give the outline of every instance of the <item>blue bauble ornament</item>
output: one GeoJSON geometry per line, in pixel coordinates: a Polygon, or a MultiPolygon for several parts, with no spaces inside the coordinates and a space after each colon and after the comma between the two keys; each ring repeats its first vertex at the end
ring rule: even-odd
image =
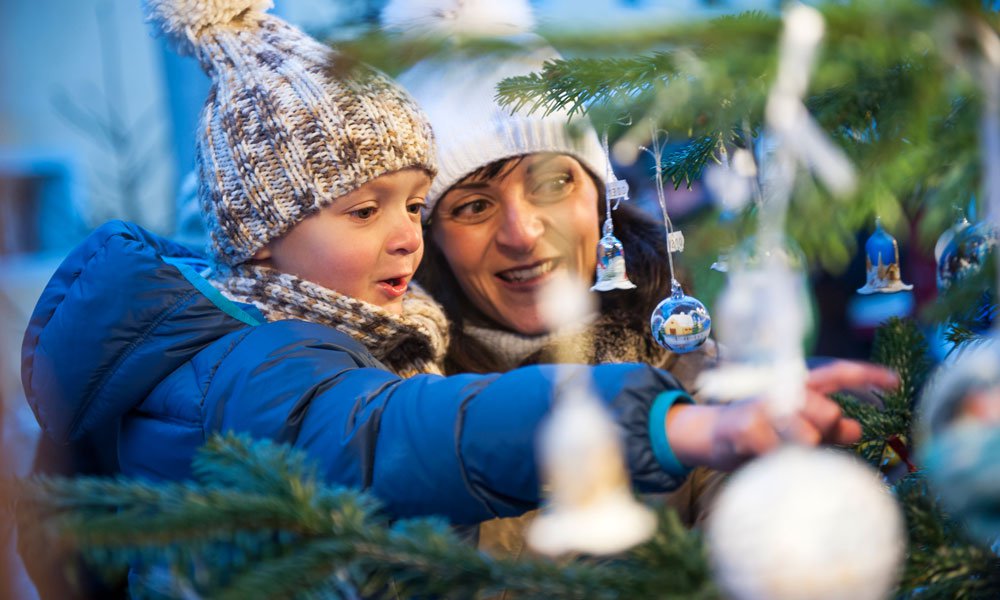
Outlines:
{"type": "Polygon", "coordinates": [[[938,260],[937,269],[937,283],[939,291],[946,291],[953,284],[977,272],[986,261],[990,253],[997,244],[998,236],[996,227],[987,222],[983,222],[965,227],[956,232],[951,239],[945,246],[938,260]]]}
{"type": "Polygon", "coordinates": [[[650,322],[652,334],[657,343],[667,349],[680,354],[690,352],[698,348],[709,336],[711,329],[711,318],[703,303],[694,297],[686,295],[679,284],[674,280],[671,295],[659,303],[652,313],[650,322]]]}

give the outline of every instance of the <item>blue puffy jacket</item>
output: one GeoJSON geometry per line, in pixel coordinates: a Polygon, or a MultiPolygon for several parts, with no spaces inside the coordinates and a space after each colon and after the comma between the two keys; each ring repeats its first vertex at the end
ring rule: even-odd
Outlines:
{"type": "MultiPolygon", "coordinates": [[[[57,441],[72,440],[95,427],[120,419],[119,458],[126,475],[175,480],[189,477],[192,454],[214,432],[231,430],[288,443],[309,453],[329,482],[369,489],[395,517],[438,514],[459,525],[519,514],[536,506],[540,498],[534,436],[550,407],[554,368],[545,366],[524,368],[501,375],[418,376],[403,380],[388,371],[355,340],[327,326],[294,320],[266,323],[254,308],[226,300],[191,267],[202,259],[183,247],[126,223],[113,221],[96,230],[66,258],[42,294],[27,328],[22,354],[22,377],[28,400],[45,432],[57,441]]],[[[644,365],[608,365],[589,368],[598,395],[615,415],[623,430],[629,467],[639,491],[657,492],[673,490],[682,478],[661,468],[663,452],[650,441],[650,412],[659,396],[653,430],[662,432],[662,403],[676,401],[678,385],[669,374],[644,365]]]]}

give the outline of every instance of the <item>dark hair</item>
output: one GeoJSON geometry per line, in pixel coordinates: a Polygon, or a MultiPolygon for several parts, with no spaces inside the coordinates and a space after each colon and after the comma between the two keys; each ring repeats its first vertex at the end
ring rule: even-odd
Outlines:
{"type": "MultiPolygon", "coordinates": [[[[614,213],[615,234],[623,244],[629,278],[638,286],[633,290],[619,290],[600,293],[600,312],[604,315],[613,314],[623,327],[648,332],[650,314],[657,304],[670,293],[670,280],[663,226],[632,205],[623,202],[614,213]]],[[[481,312],[464,294],[445,257],[431,235],[429,223],[425,232],[425,255],[416,276],[418,281],[442,306],[450,322],[450,342],[445,365],[447,372],[494,372],[503,370],[495,354],[481,343],[465,334],[462,329],[463,322],[498,328],[503,328],[481,312]]],[[[462,181],[482,181],[505,175],[525,157],[519,156],[490,163],[466,177],[462,181]]],[[[604,190],[601,182],[592,176],[599,191],[599,198],[595,209],[604,213],[604,190]]]]}

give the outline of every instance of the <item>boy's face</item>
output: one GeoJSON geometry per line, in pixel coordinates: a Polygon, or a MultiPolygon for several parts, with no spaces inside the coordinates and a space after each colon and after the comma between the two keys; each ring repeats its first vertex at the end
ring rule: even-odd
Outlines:
{"type": "Polygon", "coordinates": [[[402,298],[424,252],[420,216],[431,181],[427,173],[419,169],[406,169],[381,176],[338,198],[330,205],[299,223],[283,236],[274,240],[255,255],[255,259],[263,260],[279,271],[290,273],[340,293],[379,306],[398,315],[402,310],[402,298]]]}

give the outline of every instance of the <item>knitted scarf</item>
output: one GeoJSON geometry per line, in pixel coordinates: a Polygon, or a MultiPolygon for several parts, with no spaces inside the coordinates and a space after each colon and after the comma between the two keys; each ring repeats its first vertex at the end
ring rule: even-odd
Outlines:
{"type": "Polygon", "coordinates": [[[443,358],[447,347],[447,320],[440,307],[420,288],[412,282],[403,300],[402,315],[391,313],[379,307],[344,295],[293,275],[260,265],[241,264],[236,266],[217,265],[209,280],[230,300],[253,305],[262,312],[268,321],[296,319],[333,327],[360,342],[379,360],[399,376],[408,377],[421,373],[442,373],[443,358]]]}
{"type": "Polygon", "coordinates": [[[500,360],[501,370],[509,370],[525,365],[552,361],[555,355],[555,346],[559,345],[564,356],[569,351],[569,361],[585,364],[636,362],[649,364],[669,371],[690,391],[695,392],[694,382],[699,372],[716,364],[718,348],[711,339],[690,354],[679,355],[659,347],[648,332],[625,325],[629,321],[625,315],[613,313],[597,315],[593,320],[563,331],[535,336],[527,336],[505,330],[474,325],[467,322],[463,325],[463,332],[478,342],[500,360]]]}

